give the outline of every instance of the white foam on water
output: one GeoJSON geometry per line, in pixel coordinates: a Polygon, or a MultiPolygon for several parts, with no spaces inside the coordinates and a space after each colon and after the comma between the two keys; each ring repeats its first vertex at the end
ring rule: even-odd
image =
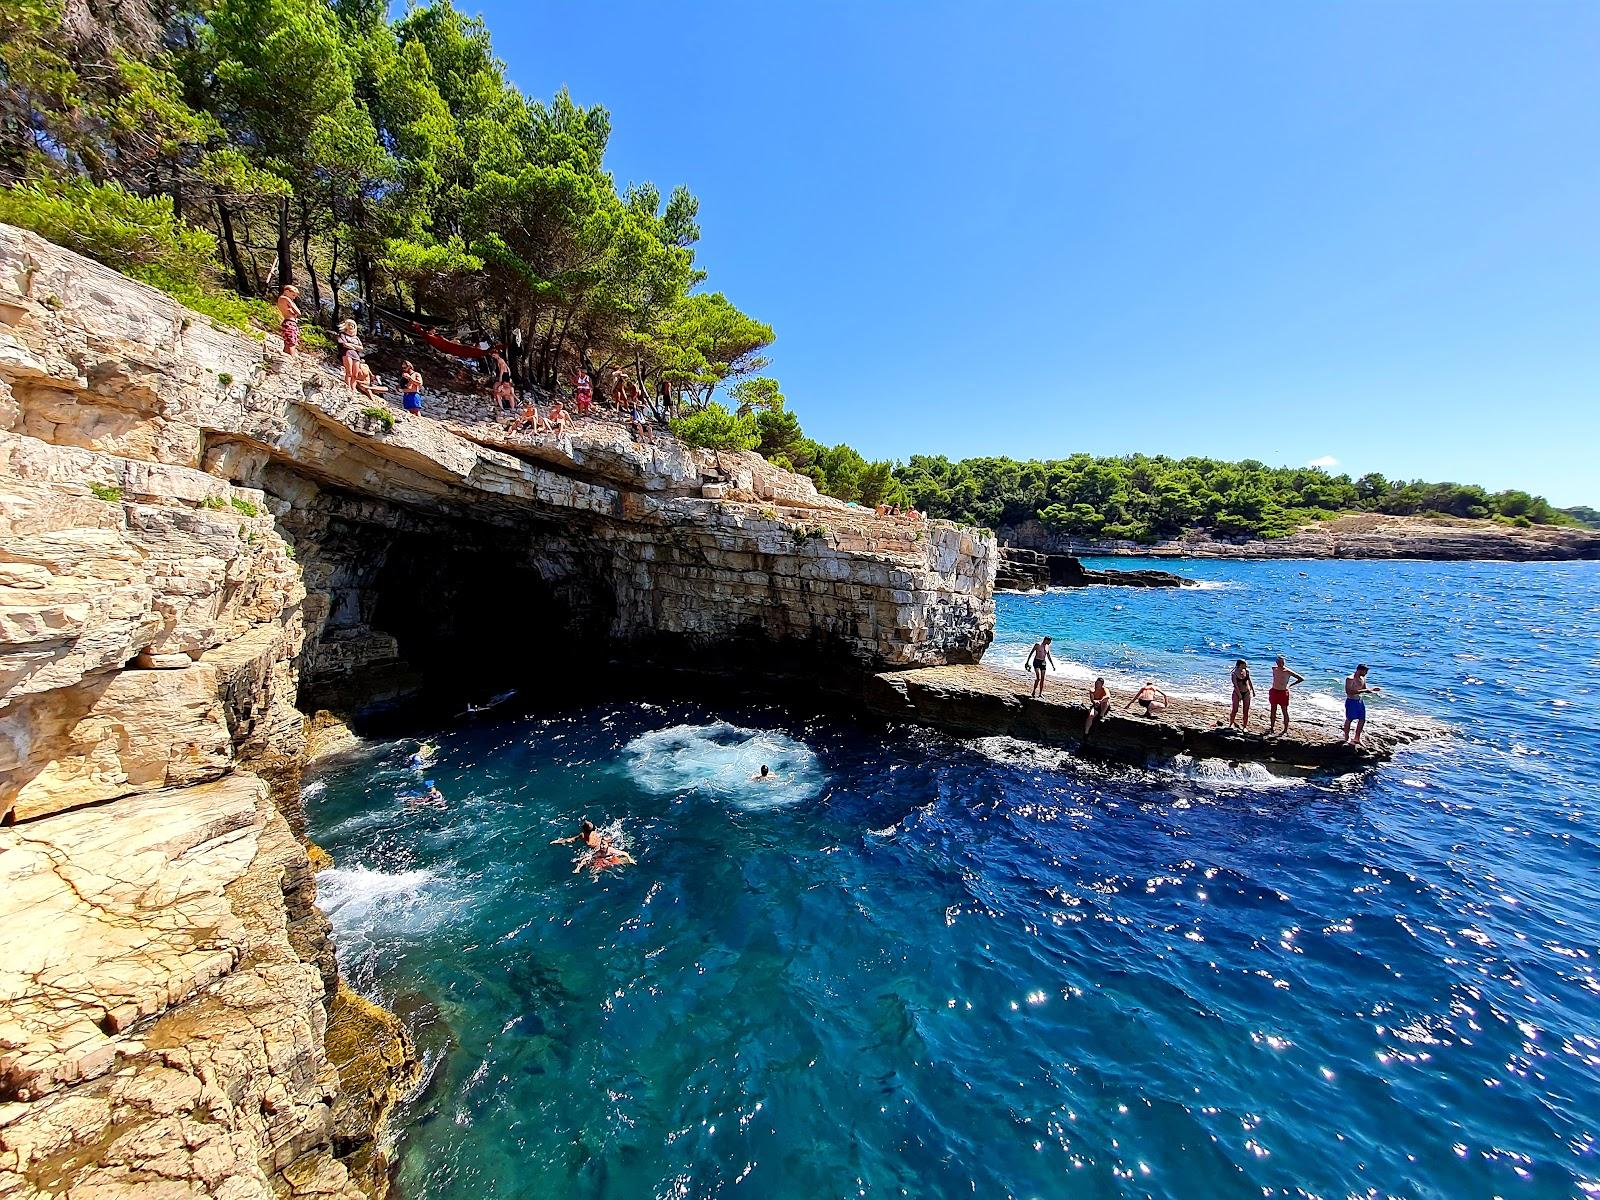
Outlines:
{"type": "Polygon", "coordinates": [[[816,797],[826,778],[814,753],[802,743],[776,731],[747,729],[724,723],[702,725],[679,725],[642,734],[624,746],[630,776],[640,787],[657,794],[696,792],[725,800],[749,811],[786,806],[816,797]],[[764,763],[773,775],[766,783],[753,779],[764,763]]]}
{"type": "Polygon", "coordinates": [[[312,799],[321,794],[326,789],[326,781],[320,780],[316,780],[303,785],[301,793],[302,801],[312,799]]]}
{"type": "Polygon", "coordinates": [[[1219,759],[1195,759],[1187,755],[1180,755],[1173,759],[1172,768],[1185,779],[1201,786],[1221,790],[1273,790],[1294,787],[1303,781],[1295,777],[1275,774],[1265,764],[1250,762],[1236,762],[1219,759]]]}
{"type": "Polygon", "coordinates": [[[428,903],[428,893],[436,878],[432,871],[421,869],[389,873],[364,867],[333,867],[317,875],[318,904],[342,936],[367,934],[382,926],[413,925],[428,903]]]}

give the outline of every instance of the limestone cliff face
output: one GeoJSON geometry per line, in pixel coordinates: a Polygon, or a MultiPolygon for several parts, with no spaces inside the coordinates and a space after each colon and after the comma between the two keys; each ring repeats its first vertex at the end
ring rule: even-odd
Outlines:
{"type": "Polygon", "coordinates": [[[316,362],[287,360],[274,345],[217,328],[162,295],[28,234],[0,225],[0,1199],[150,1185],[172,1195],[378,1194],[385,1180],[375,1129],[410,1071],[405,1031],[340,987],[300,828],[298,774],[306,740],[299,706],[325,697],[365,701],[408,690],[429,667],[466,649],[515,669],[518,653],[621,652],[700,660],[758,649],[816,674],[975,661],[992,638],[993,536],[940,523],[885,521],[835,502],[755,456],[638,444],[606,422],[582,422],[562,441],[511,440],[466,401],[447,422],[369,417],[316,362]],[[486,631],[537,631],[498,640],[494,656],[480,653],[486,631]]]}

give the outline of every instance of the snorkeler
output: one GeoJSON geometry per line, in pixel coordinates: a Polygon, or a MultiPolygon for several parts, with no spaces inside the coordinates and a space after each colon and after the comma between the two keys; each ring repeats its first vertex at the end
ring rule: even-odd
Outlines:
{"type": "Polygon", "coordinates": [[[580,843],[582,847],[574,866],[573,873],[577,873],[586,867],[596,873],[609,867],[632,864],[636,861],[627,851],[616,846],[586,818],[581,824],[579,833],[572,836],[553,839],[551,845],[580,843]]]}

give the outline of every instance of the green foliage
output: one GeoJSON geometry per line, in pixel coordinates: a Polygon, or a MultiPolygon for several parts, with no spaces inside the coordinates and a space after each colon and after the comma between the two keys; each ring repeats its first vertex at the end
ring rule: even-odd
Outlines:
{"type": "Polygon", "coordinates": [[[710,402],[697,411],[675,420],[670,424],[673,434],[688,445],[717,450],[754,450],[760,442],[760,435],[755,418],[750,414],[735,414],[720,403],[710,402]]]}
{"type": "Polygon", "coordinates": [[[170,203],[136,196],[117,183],[95,184],[85,177],[39,174],[21,183],[0,189],[0,221],[29,229],[67,248],[121,270],[149,269],[177,277],[207,274],[216,244],[210,234],[185,225],[174,216],[170,203]]]}
{"type": "Polygon", "coordinates": [[[1193,528],[1226,537],[1282,537],[1311,522],[1352,511],[1482,518],[1497,515],[1538,524],[1560,521],[1561,515],[1541,498],[1514,491],[1492,494],[1472,485],[1391,482],[1375,472],[1355,480],[1314,468],[1269,468],[1257,461],[1229,462],[1194,457],[1179,459],[1138,455],[1104,459],[1080,454],[1062,460],[1021,462],[1003,458],[980,458],[954,462],[942,457],[913,456],[896,474],[914,506],[933,515],[986,526],[1016,525],[1037,517],[1049,530],[1079,539],[1152,542],[1193,528]]]}
{"type": "Polygon", "coordinates": [[[1594,529],[1600,529],[1600,511],[1590,506],[1572,506],[1558,510],[1574,523],[1581,526],[1594,529]]]}
{"type": "Polygon", "coordinates": [[[260,509],[255,504],[240,497],[231,497],[229,503],[238,513],[249,518],[254,518],[260,516],[260,509]]]}
{"type": "Polygon", "coordinates": [[[207,509],[217,511],[224,510],[229,507],[229,503],[219,496],[208,496],[202,500],[201,505],[207,509]]]}
{"type": "Polygon", "coordinates": [[[386,433],[393,430],[395,423],[394,415],[388,408],[377,406],[369,406],[360,410],[361,415],[382,426],[386,433]]]}
{"type": "Polygon", "coordinates": [[[231,385],[233,381],[233,377],[231,373],[223,372],[218,374],[218,382],[223,387],[227,387],[231,385]]]}
{"type": "Polygon", "coordinates": [[[120,487],[92,482],[87,485],[92,494],[103,501],[114,503],[121,501],[123,493],[120,487]]]}
{"type": "Polygon", "coordinates": [[[213,285],[202,286],[189,279],[181,278],[162,268],[151,267],[128,271],[130,275],[166,293],[183,305],[209,318],[216,325],[259,335],[264,330],[276,330],[281,325],[281,318],[275,306],[265,301],[246,298],[213,285]]]}

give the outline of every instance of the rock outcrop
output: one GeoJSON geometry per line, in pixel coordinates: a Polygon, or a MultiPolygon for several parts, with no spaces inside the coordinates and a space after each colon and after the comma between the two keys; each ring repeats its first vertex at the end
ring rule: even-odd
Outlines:
{"type": "Polygon", "coordinates": [[[1087,702],[1083,692],[1073,695],[1054,684],[1043,699],[1030,698],[1028,676],[981,666],[952,666],[879,674],[867,689],[868,704],[881,715],[971,736],[1007,736],[1123,760],[1168,764],[1179,758],[1261,763],[1270,767],[1309,771],[1353,771],[1389,760],[1400,747],[1445,733],[1442,726],[1407,717],[1392,717],[1368,726],[1361,749],[1341,744],[1340,722],[1302,707],[1294,712],[1291,734],[1264,737],[1258,712],[1256,732],[1229,728],[1227,705],[1192,697],[1173,697],[1170,707],[1154,717],[1132,714],[1125,707],[1127,696],[1115,697],[1111,713],[1084,737],[1087,702]]]}
{"type": "Polygon", "coordinates": [[[163,1195],[377,1195],[386,1186],[380,1125],[414,1070],[407,1033],[390,1016],[342,987],[301,832],[298,784],[306,737],[301,710],[324,698],[358,704],[405,694],[439,666],[488,661],[503,672],[611,651],[700,666],[756,648],[809,674],[858,679],[881,668],[977,661],[993,634],[994,538],[944,523],[889,521],[818,495],[812,485],[749,454],[698,452],[669,440],[640,445],[613,423],[581,420],[563,439],[512,438],[463,398],[449,422],[413,419],[347,395],[324,367],[185,311],[165,296],[31,235],[0,225],[0,893],[0,1199],[155,1188],[163,1195]]]}
{"type": "Polygon", "coordinates": [[[1536,526],[1521,528],[1483,520],[1393,516],[1382,514],[1348,514],[1332,520],[1308,524],[1287,537],[1272,539],[1221,539],[1197,531],[1149,545],[1127,542],[1089,542],[1051,533],[1036,519],[998,530],[1001,541],[1017,547],[1049,554],[1173,558],[1216,558],[1237,559],[1302,558],[1551,561],[1600,559],[1600,531],[1568,527],[1536,526]]]}
{"type": "Polygon", "coordinates": [[[1196,585],[1195,581],[1168,572],[1156,570],[1090,570],[1077,557],[1002,546],[1000,550],[995,586],[996,590],[1017,591],[1036,591],[1051,587],[1117,586],[1170,588],[1196,585]]]}

